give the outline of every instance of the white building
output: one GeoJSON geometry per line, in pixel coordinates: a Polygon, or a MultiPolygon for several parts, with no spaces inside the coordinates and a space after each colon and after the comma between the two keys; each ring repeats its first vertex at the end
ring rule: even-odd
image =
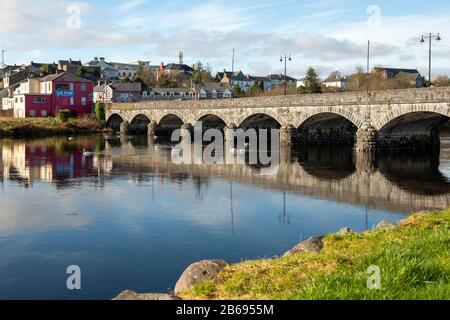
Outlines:
{"type": "Polygon", "coordinates": [[[348,85],[348,82],[346,78],[341,75],[339,71],[334,71],[323,81],[323,85],[326,87],[331,88],[342,89],[346,89],[348,85]]]}

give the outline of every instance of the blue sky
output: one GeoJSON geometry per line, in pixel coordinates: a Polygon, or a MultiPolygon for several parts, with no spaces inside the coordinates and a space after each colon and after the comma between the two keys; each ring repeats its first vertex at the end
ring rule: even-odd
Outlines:
{"type": "Polygon", "coordinates": [[[110,61],[150,60],[154,64],[165,63],[177,61],[178,51],[183,50],[186,63],[192,64],[199,60],[211,64],[214,70],[231,69],[231,49],[236,48],[236,68],[248,73],[261,75],[282,72],[284,66],[278,61],[282,53],[292,54],[293,60],[289,66],[290,74],[301,77],[308,66],[312,65],[324,76],[335,69],[345,73],[352,72],[356,66],[365,64],[365,49],[368,38],[372,41],[372,65],[419,68],[423,73],[427,72],[427,47],[419,44],[420,34],[430,32],[442,32],[443,41],[434,44],[434,74],[450,74],[450,41],[445,37],[450,35],[450,4],[446,1],[437,0],[431,1],[354,1],[334,0],[304,1],[299,0],[259,1],[215,0],[211,1],[189,0],[173,0],[161,1],[149,0],[77,1],[55,0],[0,0],[0,44],[7,49],[6,63],[50,62],[68,58],[90,60],[95,56],[104,57],[110,61]]]}

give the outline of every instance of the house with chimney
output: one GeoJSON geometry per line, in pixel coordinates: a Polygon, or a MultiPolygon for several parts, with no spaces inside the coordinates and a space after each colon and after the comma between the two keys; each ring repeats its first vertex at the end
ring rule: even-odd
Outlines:
{"type": "Polygon", "coordinates": [[[61,72],[67,72],[73,74],[77,74],[79,70],[83,65],[82,65],[81,61],[77,61],[70,59],[68,60],[59,60],[57,66],[57,70],[61,72]]]}
{"type": "Polygon", "coordinates": [[[94,88],[94,102],[110,103],[121,102],[136,102],[142,100],[142,85],[140,82],[132,83],[125,83],[117,82],[103,83],[99,82],[94,88]]]}
{"type": "Polygon", "coordinates": [[[254,80],[250,77],[243,74],[242,71],[235,72],[231,72],[224,70],[224,72],[223,73],[219,73],[219,77],[221,76],[222,78],[221,83],[222,83],[234,88],[238,86],[239,86],[242,91],[244,92],[248,92],[252,86],[254,82],[254,80]]]}
{"type": "Polygon", "coordinates": [[[173,63],[166,65],[165,66],[163,62],[162,61],[157,71],[157,80],[158,80],[163,76],[174,79],[177,79],[181,81],[185,80],[186,81],[190,79],[193,75],[195,71],[195,65],[191,66],[184,64],[180,64],[173,63]]]}
{"type": "Polygon", "coordinates": [[[373,69],[377,72],[378,72],[382,73],[385,79],[395,79],[402,74],[406,75],[410,78],[411,84],[411,85],[416,87],[417,88],[421,88],[426,86],[426,81],[425,79],[420,73],[417,69],[412,69],[392,68],[376,67],[373,69]]]}

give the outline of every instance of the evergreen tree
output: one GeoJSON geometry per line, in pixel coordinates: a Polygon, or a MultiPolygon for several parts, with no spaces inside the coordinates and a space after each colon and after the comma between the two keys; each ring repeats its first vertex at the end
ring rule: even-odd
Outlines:
{"type": "Polygon", "coordinates": [[[305,93],[313,94],[314,93],[320,93],[322,92],[321,83],[318,75],[312,67],[309,67],[307,71],[306,78],[305,76],[303,90],[301,90],[305,93]]]}
{"type": "Polygon", "coordinates": [[[242,91],[241,87],[238,85],[237,84],[234,88],[234,96],[239,97],[241,96],[243,92],[242,91]]]}
{"type": "Polygon", "coordinates": [[[250,95],[255,96],[259,95],[264,91],[261,88],[261,83],[259,81],[255,81],[250,89],[250,95]]]}

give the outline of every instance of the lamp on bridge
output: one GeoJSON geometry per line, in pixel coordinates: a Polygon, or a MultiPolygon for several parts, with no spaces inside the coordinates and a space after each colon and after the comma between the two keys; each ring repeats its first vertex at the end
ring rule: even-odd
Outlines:
{"type": "Polygon", "coordinates": [[[283,59],[283,56],[281,56],[280,60],[281,64],[283,62],[285,63],[284,74],[284,79],[285,91],[285,95],[287,95],[287,64],[288,60],[290,63],[292,60],[292,59],[291,55],[289,55],[285,54],[283,59]]]}
{"type": "Polygon", "coordinates": [[[420,41],[421,45],[425,43],[425,39],[428,39],[429,41],[429,81],[431,87],[431,82],[432,64],[432,39],[436,39],[436,41],[441,41],[440,33],[436,34],[438,35],[434,35],[431,33],[427,36],[422,35],[422,37],[420,41]]]}

